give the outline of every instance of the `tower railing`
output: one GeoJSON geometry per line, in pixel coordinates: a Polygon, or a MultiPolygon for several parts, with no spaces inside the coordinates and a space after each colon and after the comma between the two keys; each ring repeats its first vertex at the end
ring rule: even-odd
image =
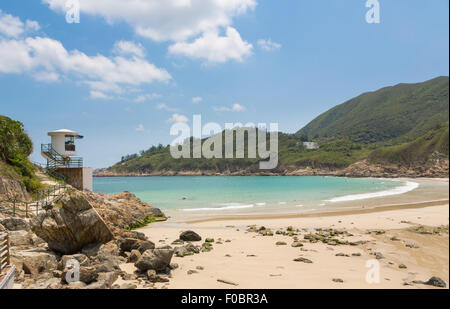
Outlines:
{"type": "Polygon", "coordinates": [[[83,168],[83,159],[80,157],[68,157],[64,156],[59,153],[53,148],[52,144],[41,144],[41,153],[44,154],[47,159],[47,170],[54,170],[60,168],[83,168]]]}

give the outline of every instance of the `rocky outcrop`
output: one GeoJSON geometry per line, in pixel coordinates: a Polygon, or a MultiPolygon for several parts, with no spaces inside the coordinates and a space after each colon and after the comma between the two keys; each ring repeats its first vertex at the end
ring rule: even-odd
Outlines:
{"type": "Polygon", "coordinates": [[[125,192],[118,194],[108,194],[84,192],[82,193],[89,202],[96,210],[106,223],[115,236],[119,236],[123,237],[127,234],[124,228],[136,222],[144,220],[150,215],[157,217],[165,217],[161,210],[143,202],[130,192],[125,191],[125,192]]]}
{"type": "Polygon", "coordinates": [[[64,254],[73,254],[81,251],[83,247],[91,244],[106,243],[113,239],[113,234],[103,220],[85,197],[79,194],[66,195],[53,209],[39,215],[31,220],[31,228],[34,233],[47,242],[50,249],[56,252],[64,254]]]}
{"type": "Polygon", "coordinates": [[[19,200],[25,201],[29,201],[31,198],[29,194],[26,190],[24,186],[23,187],[21,181],[14,179],[5,177],[0,175],[0,200],[12,198],[15,198],[19,200]]]}

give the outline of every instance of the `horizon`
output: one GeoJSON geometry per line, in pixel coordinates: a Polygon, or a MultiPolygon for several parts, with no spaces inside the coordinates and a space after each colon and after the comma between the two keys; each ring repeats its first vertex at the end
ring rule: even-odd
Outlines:
{"type": "Polygon", "coordinates": [[[211,6],[204,11],[195,6],[180,12],[196,13],[201,20],[211,23],[213,29],[204,29],[190,20],[176,19],[178,13],[162,7],[167,17],[178,21],[169,25],[162,20],[147,22],[132,7],[119,13],[111,8],[90,6],[81,0],[80,23],[68,24],[59,0],[43,0],[24,7],[10,0],[0,4],[0,77],[2,97],[2,114],[23,123],[34,143],[33,161],[42,161],[39,144],[50,142],[46,132],[62,128],[72,129],[85,136],[85,140],[78,143],[79,155],[84,157],[86,164],[95,168],[105,168],[119,161],[121,157],[159,144],[168,145],[173,138],[168,134],[173,121],[191,122],[193,114],[202,114],[204,122],[279,123],[279,132],[294,134],[320,114],[361,94],[400,84],[419,83],[442,76],[449,77],[448,0],[437,1],[431,6],[421,1],[397,1],[393,3],[381,1],[381,20],[379,24],[367,24],[365,1],[340,2],[336,1],[272,3],[250,0],[235,1],[242,6],[227,8],[211,6]],[[5,47],[14,47],[12,54],[5,47]]]}

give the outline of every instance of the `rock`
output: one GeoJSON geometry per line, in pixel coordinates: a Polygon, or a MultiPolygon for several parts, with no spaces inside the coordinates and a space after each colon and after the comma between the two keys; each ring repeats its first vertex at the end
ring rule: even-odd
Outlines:
{"type": "Polygon", "coordinates": [[[195,270],[194,270],[188,270],[187,273],[189,275],[194,274],[199,272],[195,270]]]}
{"type": "Polygon", "coordinates": [[[402,264],[401,263],[398,267],[401,269],[405,269],[408,267],[406,265],[402,264]]]}
{"type": "Polygon", "coordinates": [[[139,250],[132,250],[130,255],[128,259],[128,263],[134,263],[138,261],[141,257],[141,254],[139,250]]]}
{"type": "Polygon", "coordinates": [[[385,257],[381,254],[383,253],[377,252],[375,254],[375,258],[378,259],[382,259],[385,257]]]}
{"type": "Polygon", "coordinates": [[[134,265],[142,272],[152,269],[158,271],[162,271],[166,269],[170,264],[174,251],[170,249],[151,249],[153,250],[148,250],[144,252],[139,260],[134,265]]]}
{"type": "Polygon", "coordinates": [[[419,249],[418,248],[420,247],[414,244],[406,244],[405,246],[409,248],[419,249]]]}
{"type": "Polygon", "coordinates": [[[106,243],[113,239],[112,233],[103,220],[89,202],[81,194],[72,194],[61,199],[56,207],[46,212],[40,214],[31,220],[31,228],[35,234],[47,242],[50,249],[63,254],[73,254],[79,252],[84,247],[90,244],[102,243],[106,243]]]}
{"type": "Polygon", "coordinates": [[[76,282],[72,282],[67,285],[66,288],[71,289],[77,290],[80,289],[84,289],[86,288],[86,284],[84,282],[78,281],[76,282]]]}
{"type": "Polygon", "coordinates": [[[138,243],[138,245],[137,249],[141,254],[150,249],[155,249],[155,244],[153,242],[146,240],[147,241],[142,241],[138,243]]]}
{"type": "Polygon", "coordinates": [[[122,275],[122,279],[125,281],[131,281],[139,279],[137,278],[139,277],[135,274],[128,274],[126,273],[122,275]]]}
{"type": "Polygon", "coordinates": [[[361,256],[361,253],[352,253],[352,256],[357,257],[361,256]]]}
{"type": "Polygon", "coordinates": [[[197,266],[196,269],[199,270],[204,270],[204,267],[201,266],[197,266]]]}
{"type": "Polygon", "coordinates": [[[300,257],[293,260],[296,262],[310,263],[314,263],[310,260],[302,257],[300,257]]]}
{"type": "Polygon", "coordinates": [[[125,238],[121,240],[120,245],[120,250],[123,252],[130,252],[134,249],[137,249],[141,240],[140,240],[136,238],[125,238]]]}
{"type": "Polygon", "coordinates": [[[114,283],[118,278],[119,274],[117,271],[115,272],[100,273],[97,279],[97,281],[90,284],[85,287],[87,289],[110,289],[114,283]]]}
{"type": "Polygon", "coordinates": [[[280,241],[276,242],[276,245],[279,246],[283,246],[287,245],[287,243],[282,241],[280,241]]]}
{"type": "Polygon", "coordinates": [[[428,285],[436,287],[446,288],[446,283],[441,278],[437,277],[431,277],[428,281],[423,284],[428,285]]]}
{"type": "Polygon", "coordinates": [[[5,228],[10,231],[26,231],[30,230],[30,226],[27,219],[20,218],[16,217],[10,217],[6,218],[0,219],[0,224],[5,228]]]}
{"type": "Polygon", "coordinates": [[[120,284],[120,289],[124,290],[137,289],[137,285],[133,283],[127,282],[120,284]]]}
{"type": "MultiPolygon", "coordinates": [[[[96,271],[95,267],[87,267],[81,266],[79,270],[80,281],[86,284],[89,284],[97,280],[97,279],[99,275],[96,271]]],[[[68,272],[72,271],[72,269],[70,268],[66,268],[62,273],[61,278],[63,282],[67,283],[66,279],[67,277],[68,272]]]]}
{"type": "Polygon", "coordinates": [[[333,278],[332,281],[336,283],[343,283],[344,281],[342,279],[338,278],[333,278]]]}
{"type": "Polygon", "coordinates": [[[167,282],[169,282],[168,278],[158,275],[155,270],[148,270],[146,273],[146,275],[149,281],[153,283],[162,282],[162,283],[167,282]]]}
{"type": "Polygon", "coordinates": [[[348,257],[348,255],[343,253],[338,253],[334,256],[343,257],[348,257]]]}
{"type": "Polygon", "coordinates": [[[185,231],[180,234],[179,239],[185,241],[201,241],[201,236],[194,232],[195,231],[190,231],[185,231]]]}
{"type": "Polygon", "coordinates": [[[165,217],[165,215],[160,209],[156,208],[151,208],[147,210],[146,211],[147,214],[152,214],[157,217],[165,217]]]}
{"type": "Polygon", "coordinates": [[[75,254],[73,255],[66,255],[62,256],[61,260],[59,261],[57,269],[59,270],[63,270],[66,266],[68,261],[72,259],[74,259],[78,261],[81,267],[82,266],[87,266],[90,264],[90,260],[89,259],[86,255],[82,254],[75,254]]]}
{"type": "Polygon", "coordinates": [[[18,271],[24,270],[25,274],[30,274],[34,277],[42,273],[47,272],[51,272],[57,268],[57,256],[52,252],[41,249],[30,249],[32,250],[15,251],[11,253],[11,260],[13,264],[17,267],[18,271]]]}
{"type": "Polygon", "coordinates": [[[238,284],[228,280],[221,279],[217,279],[218,282],[223,283],[229,285],[238,286],[238,284]]]}
{"type": "Polygon", "coordinates": [[[206,237],[205,242],[210,243],[214,243],[215,242],[214,238],[207,238],[206,237]]]}
{"type": "Polygon", "coordinates": [[[17,230],[15,231],[11,231],[9,232],[10,244],[12,247],[17,247],[30,246],[34,244],[32,238],[32,234],[25,230],[17,230]]]}
{"type": "Polygon", "coordinates": [[[299,242],[300,241],[296,241],[292,243],[291,246],[292,247],[303,247],[304,246],[303,243],[299,242]]]}

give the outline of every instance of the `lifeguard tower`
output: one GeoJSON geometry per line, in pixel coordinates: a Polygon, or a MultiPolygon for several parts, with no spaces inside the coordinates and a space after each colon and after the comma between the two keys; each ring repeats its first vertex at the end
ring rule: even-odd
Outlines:
{"type": "Polygon", "coordinates": [[[77,157],[75,141],[84,138],[76,132],[66,129],[61,129],[47,133],[51,138],[51,144],[41,144],[41,154],[47,161],[47,169],[50,173],[54,172],[65,176],[67,183],[80,190],[85,190],[92,191],[92,183],[93,173],[92,168],[83,167],[83,158],[77,157]]]}

